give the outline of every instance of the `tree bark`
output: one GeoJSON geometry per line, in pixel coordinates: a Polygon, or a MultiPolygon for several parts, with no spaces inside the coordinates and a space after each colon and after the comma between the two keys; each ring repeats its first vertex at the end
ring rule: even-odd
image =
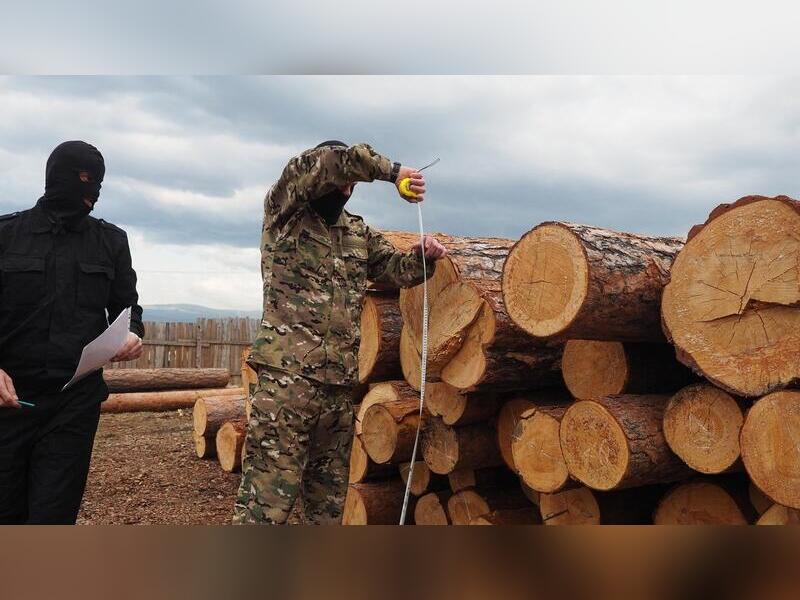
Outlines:
{"type": "Polygon", "coordinates": [[[195,403],[193,409],[193,423],[194,431],[197,435],[209,437],[215,435],[219,428],[226,422],[232,420],[240,420],[245,418],[245,396],[216,396],[199,398],[195,403]]]}
{"type": "Polygon", "coordinates": [[[230,382],[230,374],[227,369],[217,368],[159,368],[157,369],[104,369],[103,377],[109,389],[113,393],[208,388],[224,388],[230,382]]]}
{"type": "Polygon", "coordinates": [[[592,489],[607,490],[678,481],[694,473],[669,448],[663,434],[662,427],[664,410],[669,399],[669,395],[625,395],[586,401],[579,401],[570,406],[562,418],[560,426],[560,442],[565,461],[570,475],[592,489]]]}
{"type": "Polygon", "coordinates": [[[106,401],[101,404],[101,413],[150,412],[159,412],[192,408],[197,400],[202,397],[225,396],[241,396],[243,392],[242,388],[224,388],[220,389],[180,390],[173,391],[130,393],[111,394],[106,401]]]}
{"type": "Polygon", "coordinates": [[[396,293],[384,293],[370,292],[365,297],[361,320],[361,341],[359,351],[359,382],[363,384],[402,378],[400,364],[400,336],[402,328],[402,318],[399,307],[399,300],[396,293]]]}
{"type": "Polygon", "coordinates": [[[622,394],[673,393],[696,379],[690,370],[675,359],[674,348],[667,344],[609,342],[586,340],[570,340],[566,343],[561,365],[565,384],[574,398],[582,400],[622,394]]]}
{"type": "Polygon", "coordinates": [[[797,265],[800,248],[800,203],[785,196],[774,197],[748,196],[733,203],[721,205],[713,211],[706,222],[693,228],[688,242],[673,264],[670,282],[663,291],[662,314],[664,332],[677,349],[677,358],[720,388],[736,396],[759,397],[787,386],[800,379],[800,354],[796,351],[800,340],[800,270],[797,265]]]}
{"type": "Polygon", "coordinates": [[[659,313],[662,288],[667,283],[670,266],[684,242],[677,238],[660,238],[643,236],[570,223],[547,222],[539,225],[523,236],[510,251],[503,273],[503,294],[510,316],[520,328],[537,338],[624,341],[663,341],[659,313]]]}

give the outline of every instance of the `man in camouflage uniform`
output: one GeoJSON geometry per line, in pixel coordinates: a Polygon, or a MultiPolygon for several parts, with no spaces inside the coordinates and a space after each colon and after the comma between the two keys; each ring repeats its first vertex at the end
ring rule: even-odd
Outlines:
{"type": "Polygon", "coordinates": [[[299,494],[302,500],[307,523],[339,523],[347,489],[349,456],[354,426],[353,391],[357,382],[361,308],[367,279],[383,286],[410,287],[423,283],[423,253],[429,277],[433,272],[436,260],[447,252],[434,238],[426,237],[423,250],[419,244],[409,253],[398,252],[380,233],[366,225],[362,218],[342,210],[356,182],[379,179],[397,185],[407,177],[417,198],[400,197],[410,201],[422,201],[426,186],[421,174],[381,156],[365,143],[351,146],[332,140],[292,158],[266,196],[261,246],[264,307],[262,326],[248,361],[258,371],[258,383],[252,396],[252,410],[247,432],[242,479],[234,511],[234,523],[285,523],[299,494]]]}

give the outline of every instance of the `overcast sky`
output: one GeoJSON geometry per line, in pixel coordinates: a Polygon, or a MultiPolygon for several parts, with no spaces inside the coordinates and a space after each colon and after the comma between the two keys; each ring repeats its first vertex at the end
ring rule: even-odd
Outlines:
{"type": "MultiPolygon", "coordinates": [[[[260,308],[259,239],[264,194],[291,156],[328,138],[369,143],[393,160],[420,166],[439,156],[442,162],[428,172],[429,193],[424,208],[427,229],[456,234],[516,237],[543,220],[569,220],[642,233],[685,235],[691,225],[704,220],[713,206],[751,193],[800,195],[796,164],[800,149],[800,77],[579,77],[575,76],[461,77],[277,77],[10,77],[0,78],[0,208],[5,213],[30,207],[43,192],[45,160],[54,146],[67,139],[82,139],[97,145],[106,158],[107,172],[95,214],[128,230],[143,304],[187,302],[219,308],[252,309],[260,308]]],[[[414,230],[417,212],[382,181],[358,186],[348,208],[377,227],[414,230]]]]}

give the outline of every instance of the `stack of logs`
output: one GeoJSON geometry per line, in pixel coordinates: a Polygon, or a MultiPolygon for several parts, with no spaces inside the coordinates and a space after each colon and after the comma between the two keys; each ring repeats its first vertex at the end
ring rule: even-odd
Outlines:
{"type": "Polygon", "coordinates": [[[246,362],[248,350],[242,352],[241,371],[242,387],[229,394],[208,395],[197,399],[193,406],[193,440],[197,458],[210,459],[216,458],[221,468],[227,472],[236,472],[240,470],[245,450],[246,423],[250,416],[250,398],[256,382],[256,375],[246,362]]]}
{"type": "MultiPolygon", "coordinates": [[[[435,235],[450,250],[428,283],[430,319],[425,408],[422,417],[421,453],[413,468],[408,522],[420,524],[567,524],[590,523],[722,524],[800,522],[800,391],[789,390],[800,374],[800,203],[786,197],[747,197],[715,209],[704,224],[692,228],[687,239],[650,237],[561,222],[540,223],[517,241],[435,235]]],[[[361,326],[360,380],[368,389],[358,411],[350,467],[350,486],[343,519],[344,524],[398,524],[419,416],[422,329],[422,286],[395,294],[373,291],[367,295],[361,326]]],[[[411,247],[417,236],[390,232],[386,235],[399,250],[411,247]]]]}

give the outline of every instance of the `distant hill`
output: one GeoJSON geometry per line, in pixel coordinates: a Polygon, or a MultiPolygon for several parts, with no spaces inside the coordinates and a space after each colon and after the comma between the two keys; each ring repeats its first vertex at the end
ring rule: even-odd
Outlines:
{"type": "Polygon", "coordinates": [[[242,311],[211,308],[199,305],[187,304],[161,304],[157,305],[143,305],[144,313],[143,317],[145,321],[166,322],[193,322],[199,318],[229,318],[236,317],[261,318],[261,311],[242,311]]]}

